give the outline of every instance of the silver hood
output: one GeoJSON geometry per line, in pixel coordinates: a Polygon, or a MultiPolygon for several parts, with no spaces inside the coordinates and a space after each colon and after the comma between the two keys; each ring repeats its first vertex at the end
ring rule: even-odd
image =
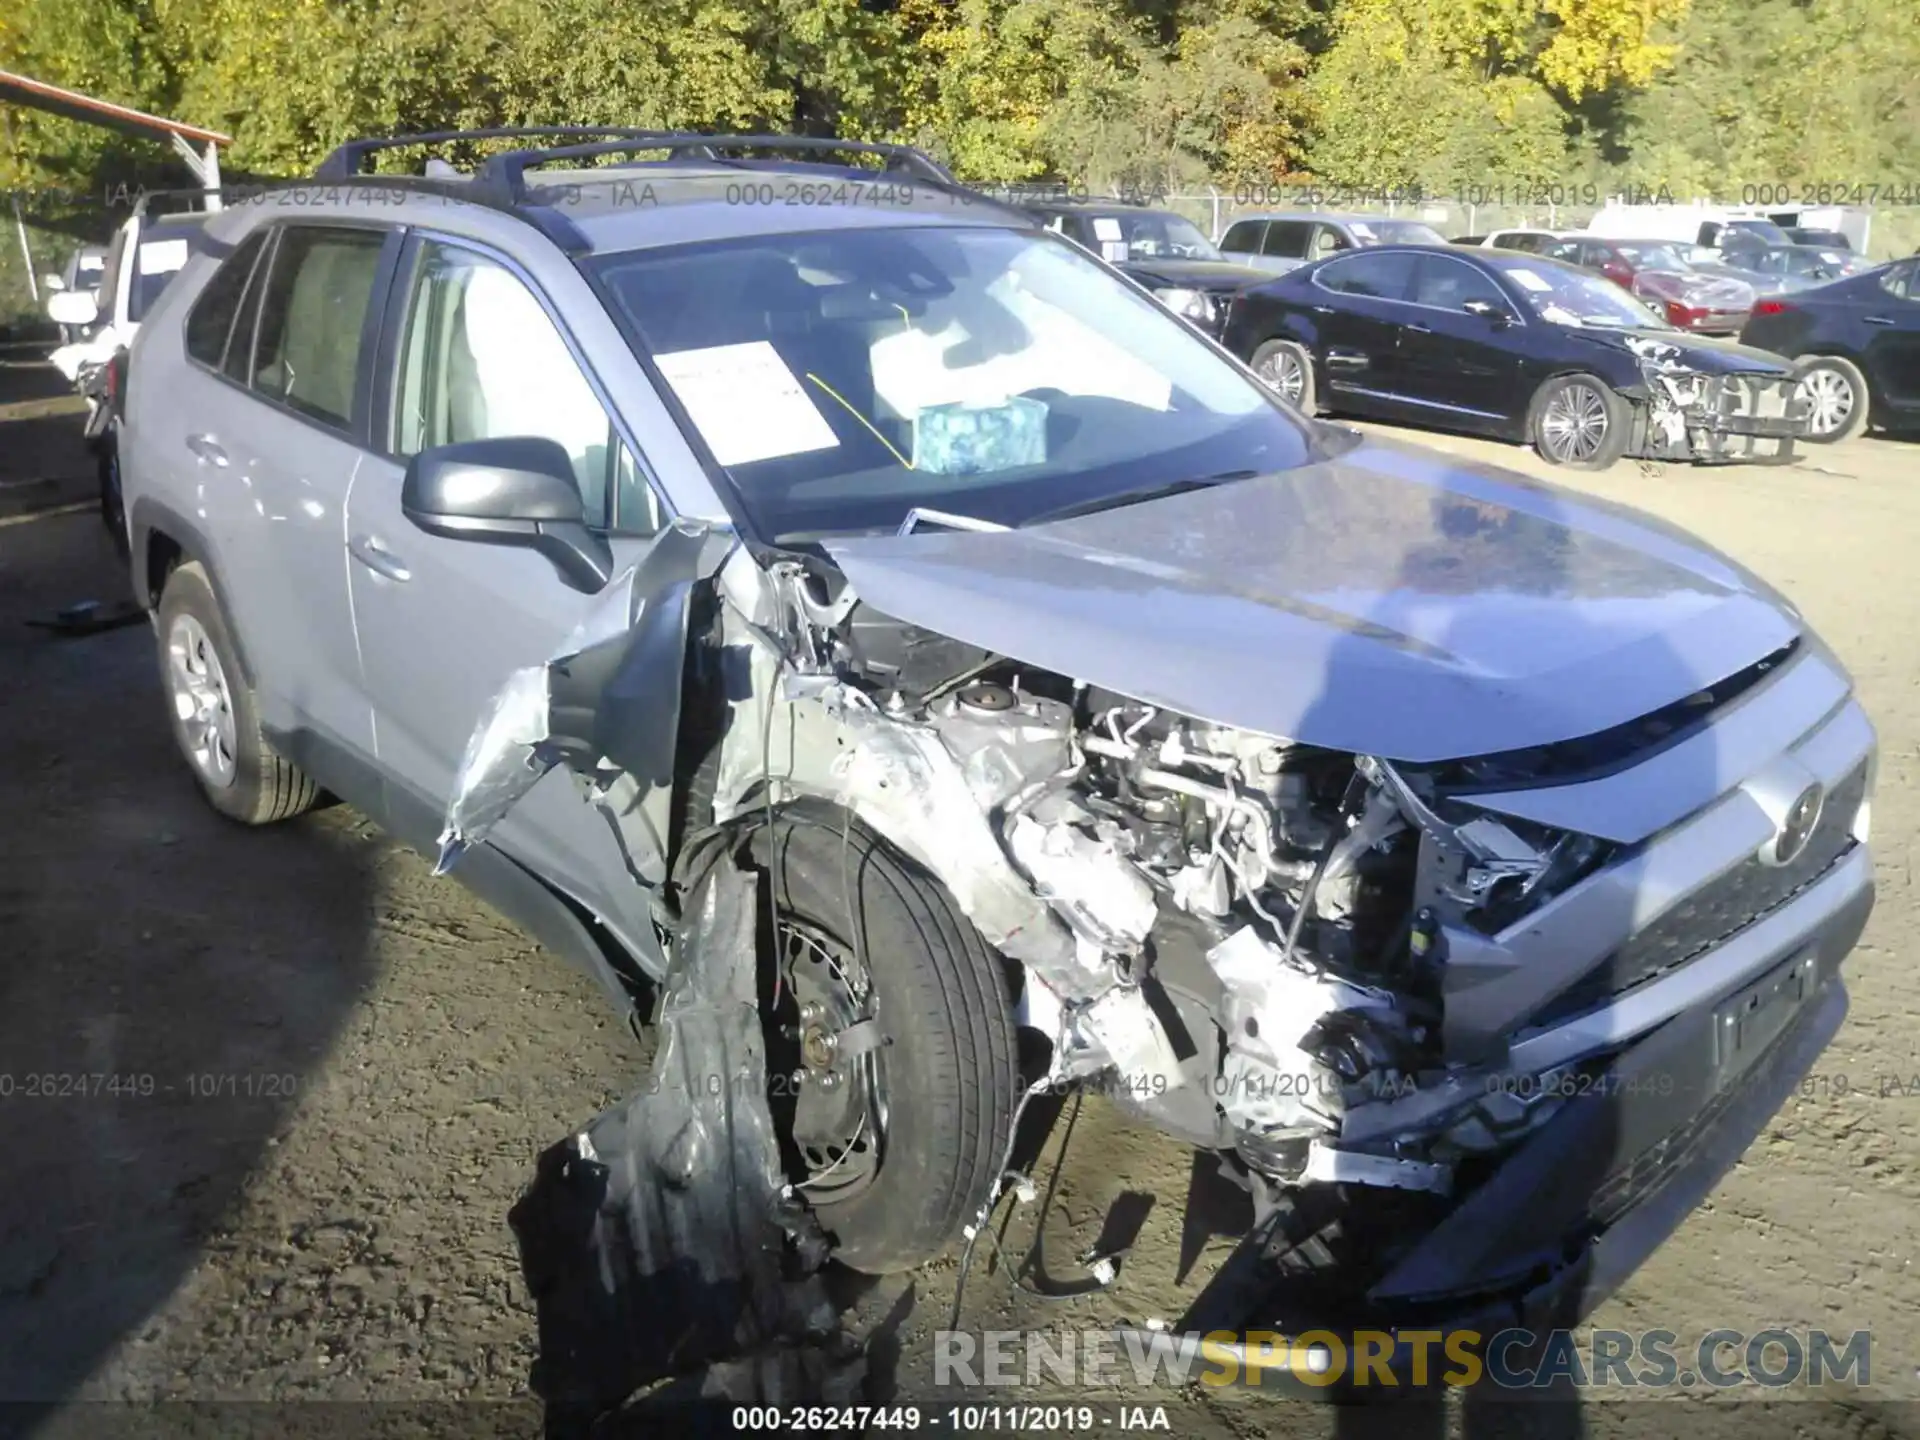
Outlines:
{"type": "Polygon", "coordinates": [[[1761,580],[1684,532],[1637,512],[1433,452],[1372,440],[1333,461],[1004,533],[934,532],[829,541],[827,549],[861,599],[898,619],[1057,673],[1212,722],[1335,749],[1418,763],[1519,749],[1594,734],[1684,698],[1780,649],[1801,631],[1799,616],[1761,580]]]}

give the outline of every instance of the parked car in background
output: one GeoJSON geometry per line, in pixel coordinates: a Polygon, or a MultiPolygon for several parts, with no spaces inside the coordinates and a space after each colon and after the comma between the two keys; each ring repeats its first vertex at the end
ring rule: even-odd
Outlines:
{"type": "MultiPolygon", "coordinates": [[[[54,296],[64,293],[92,294],[98,289],[108,253],[108,247],[96,245],[83,245],[76,248],[61,271],[42,276],[42,287],[48,294],[49,308],[54,296]]],[[[83,338],[86,327],[64,322],[59,327],[62,344],[71,344],[83,338]]]]}
{"type": "Polygon", "coordinates": [[[1790,244],[1745,250],[1739,253],[1742,267],[1763,275],[1787,277],[1815,285],[1861,273],[1872,267],[1870,262],[1846,249],[1816,245],[1790,244]]]}
{"type": "Polygon", "coordinates": [[[1602,275],[1647,302],[1671,324],[1681,329],[1704,334],[1737,335],[1758,295],[1753,285],[1733,274],[1721,273],[1688,262],[1680,246],[1661,241],[1567,236],[1544,251],[1548,256],[1602,275]]]}
{"type": "Polygon", "coordinates": [[[202,242],[206,215],[199,213],[153,216],[138,206],[107,247],[98,285],[93,291],[63,290],[49,300],[50,317],[77,330],[80,338],[53,351],[50,360],[89,401],[85,434],[94,452],[101,518],[123,555],[127,542],[118,445],[119,401],[124,393],[129,350],[148,312],[202,242]]]}
{"type": "Polygon", "coordinates": [[[1550,231],[1533,229],[1507,229],[1490,232],[1481,243],[1486,247],[1538,254],[1546,253],[1559,238],[1558,234],[1550,231]]]}
{"type": "Polygon", "coordinates": [[[1042,223],[1103,258],[1147,287],[1167,306],[1217,339],[1222,330],[1234,298],[1240,291],[1271,278],[1267,272],[1225,260],[1218,248],[1189,220],[1177,213],[1111,201],[1090,200],[1059,203],[1028,204],[1021,206],[1042,223]]]}
{"type": "Polygon", "coordinates": [[[1760,300],[1740,340],[1799,362],[1800,390],[1810,409],[1810,439],[1829,443],[1861,434],[1872,420],[1891,426],[1920,423],[1920,260],[1917,256],[1795,294],[1760,300]]]}
{"type": "Polygon", "coordinates": [[[1300,406],[1437,425],[1531,443],[1549,462],[1584,469],[1602,469],[1623,456],[1697,460],[1788,460],[1806,425],[1792,366],[1775,355],[1686,334],[1610,280],[1572,264],[1494,249],[1433,251],[1392,246],[1346,255],[1302,268],[1242,298],[1225,340],[1263,378],[1300,406]]]}
{"type": "MultiPolygon", "coordinates": [[[[1872,910],[1873,726],[1803,617],[1744,567],[1660,520],[1423,447],[1311,422],[1113,270],[902,146],[600,134],[595,143],[493,155],[472,180],[360,175],[366,142],[328,161],[300,205],[231,209],[137,338],[125,422],[136,597],[152,609],[167,723],[208,804],[244,824],[288,819],[327,790],[430,855],[598,979],[623,1022],[657,1011],[667,1032],[642,1092],[549,1151],[558,1203],[526,1218],[558,1295],[622,1322],[604,1335],[630,1384],[661,1378],[617,1350],[641,1331],[702,1337],[692,1365],[765,1348],[753,1278],[834,1258],[869,1273],[915,1268],[990,1225],[1027,1094],[1124,1076],[1127,1115],[1193,1148],[1251,1194],[1255,1225],[1199,1303],[1212,1326],[1456,1328],[1539,1314],[1571,1326],[1666,1236],[1795,1090],[1845,1015],[1841,967],[1872,910]],[[742,173],[854,195],[832,209],[737,204],[742,173]]],[[[1656,379],[1704,435],[1742,434],[1777,362],[1677,335],[1604,280],[1507,252],[1394,246],[1357,248],[1248,293],[1300,295],[1298,332],[1334,369],[1379,354],[1454,413],[1520,401],[1567,456],[1594,458],[1653,416],[1656,379]]]]}
{"type": "Polygon", "coordinates": [[[1791,242],[1797,245],[1812,245],[1835,250],[1850,251],[1854,248],[1850,239],[1845,233],[1837,230],[1821,229],[1793,226],[1783,226],[1783,231],[1791,242]]]}
{"type": "Polygon", "coordinates": [[[1228,260],[1283,274],[1306,263],[1348,250],[1390,243],[1447,246],[1446,238],[1426,223],[1387,216],[1312,212],[1292,212],[1248,216],[1233,220],[1221,237],[1220,248],[1228,260]]]}

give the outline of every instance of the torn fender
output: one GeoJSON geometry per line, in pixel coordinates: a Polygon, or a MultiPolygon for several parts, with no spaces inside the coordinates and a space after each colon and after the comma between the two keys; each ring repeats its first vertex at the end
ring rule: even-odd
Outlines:
{"type": "Polygon", "coordinates": [[[446,874],[468,847],[481,842],[550,769],[567,760],[588,775],[605,759],[630,776],[634,792],[622,807],[627,815],[637,815],[648,838],[639,843],[610,815],[638,881],[652,887],[665,880],[666,839],[689,619],[695,586],[717,570],[735,543],[732,533],[693,521],[676,521],[660,534],[644,555],[600,592],[548,662],[514,671],[483,712],[465,751],[442,830],[436,874],[446,874]]]}
{"type": "Polygon", "coordinates": [[[857,1400],[865,1363],[843,1332],[820,1270],[829,1250],[825,1234],[785,1180],[769,1103],[765,1047],[755,992],[758,880],[724,855],[694,886],[662,1001],[659,1049],[639,1091],[542,1156],[536,1179],[509,1216],[537,1312],[540,1354],[531,1385],[555,1413],[590,1422],[656,1381],[700,1375],[700,1390],[758,1404],[857,1400]]]}

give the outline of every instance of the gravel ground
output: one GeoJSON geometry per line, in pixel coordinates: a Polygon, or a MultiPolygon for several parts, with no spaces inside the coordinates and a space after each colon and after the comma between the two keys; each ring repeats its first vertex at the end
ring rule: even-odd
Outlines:
{"type": "MultiPolygon", "coordinates": [[[[47,407],[0,408],[0,1073],[0,1401],[52,1404],[0,1421],[64,1436],[98,1433],[113,1401],[374,1401],[386,1408],[195,1410],[224,1432],[248,1415],[285,1434],[289,1415],[438,1417],[452,1433],[472,1433],[482,1413],[536,1434],[536,1414],[446,1404],[524,1398],[535,1332],[505,1217],[541,1150],[602,1108],[638,1071],[641,1051],[585,980],[341,806],[268,831],[240,831],[206,810],[170,746],[146,627],[64,640],[23,624],[79,599],[118,597],[115,561],[92,515],[9,513],[7,481],[31,480],[35,505],[84,502],[84,458],[49,437],[47,407]]],[[[1883,754],[1875,819],[1880,905],[1849,970],[1853,1009],[1810,1094],[1789,1104],[1713,1197],[1593,1321],[1624,1330],[1802,1327],[1875,1332],[1871,1389],[1764,1407],[1743,1394],[1649,1406],[1592,1398],[1513,1415],[1455,1408],[1395,1418],[1385,1433],[1774,1433],[1823,1437],[1918,1433],[1914,1260],[1920,1220],[1920,983],[1901,935],[1912,920],[1920,607],[1908,555],[1920,529],[1914,448],[1866,439],[1781,470],[1617,469],[1581,483],[1696,529],[1785,588],[1848,663],[1881,730],[1883,754]]],[[[1046,1305],[976,1263],[962,1323],[978,1329],[1172,1318],[1229,1246],[1232,1217],[1204,1196],[1189,1207],[1192,1158],[1091,1099],[1063,1150],[1057,1123],[1034,1171],[1053,1199],[1016,1211],[1005,1244],[1024,1253],[1042,1209],[1054,1280],[1075,1283],[1073,1258],[1129,1213],[1138,1233],[1117,1287],[1087,1298],[1046,1305]]],[[[930,1330],[944,1326],[957,1267],[951,1260],[862,1296],[856,1322],[882,1333],[875,1364],[907,1396],[927,1370],[930,1330]]],[[[1361,1434],[1366,1416],[1213,1393],[1166,1404],[1184,1434],[1361,1434]]],[[[1431,435],[1433,444],[1544,474],[1516,448],[1431,435]]],[[[0,368],[0,402],[50,395],[44,372],[0,368]]]]}

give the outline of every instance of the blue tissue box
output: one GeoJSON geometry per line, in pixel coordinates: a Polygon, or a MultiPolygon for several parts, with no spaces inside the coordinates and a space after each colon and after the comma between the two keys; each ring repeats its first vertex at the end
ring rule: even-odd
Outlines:
{"type": "Polygon", "coordinates": [[[913,467],[916,471],[942,475],[962,475],[992,472],[1045,463],[1047,458],[1046,427],[1048,408],[1044,403],[1025,396],[990,405],[953,404],[924,407],[915,418],[913,438],[913,467]]]}

